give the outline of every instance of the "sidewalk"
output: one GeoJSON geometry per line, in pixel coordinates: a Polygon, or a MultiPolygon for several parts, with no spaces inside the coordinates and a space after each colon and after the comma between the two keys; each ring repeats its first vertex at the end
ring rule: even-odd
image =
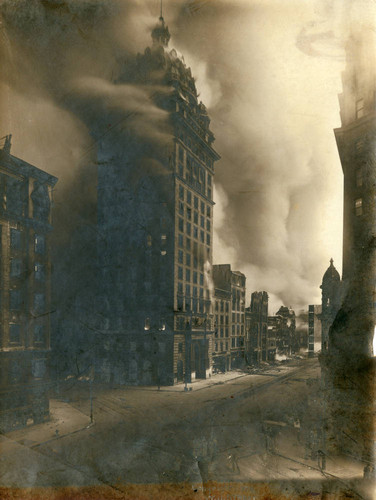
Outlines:
{"type": "MultiPolygon", "coordinates": [[[[241,370],[236,370],[223,373],[214,374],[210,377],[206,379],[197,379],[187,384],[188,391],[195,391],[199,390],[215,385],[220,385],[248,375],[250,375],[241,370]]],[[[166,392],[180,392],[185,391],[185,383],[184,382],[171,386],[161,386],[159,390],[158,387],[154,386],[149,387],[145,386],[128,386],[128,388],[149,391],[154,391],[158,390],[166,392]]]]}
{"type": "MultiPolygon", "coordinates": [[[[266,366],[257,370],[247,372],[241,369],[229,371],[224,373],[217,373],[206,379],[197,379],[187,384],[188,391],[197,391],[211,386],[220,385],[245,377],[254,376],[264,376],[275,377],[286,374],[298,366],[294,364],[294,365],[278,365],[266,366]]],[[[150,391],[173,392],[185,392],[185,383],[181,382],[173,386],[162,386],[159,388],[156,386],[126,386],[127,389],[134,390],[150,391]]],[[[119,386],[122,388],[125,386],[119,386]]]]}
{"type": "MultiPolygon", "coordinates": [[[[46,422],[9,432],[4,435],[7,439],[33,449],[43,443],[63,437],[80,431],[86,428],[90,425],[90,418],[67,403],[54,399],[50,399],[50,420],[46,422]]],[[[4,441],[0,446],[1,453],[3,451],[4,441]]]]}
{"type": "Polygon", "coordinates": [[[297,479],[306,480],[337,480],[344,481],[356,479],[363,479],[363,470],[364,464],[353,459],[343,456],[327,456],[325,471],[318,466],[317,460],[305,459],[298,449],[291,449],[277,450],[273,452],[262,452],[250,449],[248,454],[246,448],[242,449],[242,453],[235,449],[234,454],[238,453],[236,462],[239,470],[235,472],[230,469],[227,457],[228,452],[219,458],[217,463],[215,464],[216,472],[221,474],[224,480],[231,481],[236,480],[245,481],[251,479],[254,481],[268,481],[297,479]]]}

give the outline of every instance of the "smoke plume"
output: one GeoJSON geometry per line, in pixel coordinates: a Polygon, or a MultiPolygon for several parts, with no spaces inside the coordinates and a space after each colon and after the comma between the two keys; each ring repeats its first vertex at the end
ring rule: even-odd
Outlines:
{"type": "MultiPolygon", "coordinates": [[[[247,291],[266,289],[271,297],[270,313],[282,303],[297,308],[320,301],[319,285],[330,258],[334,257],[337,268],[341,268],[342,202],[342,174],[332,129],[340,125],[337,94],[341,92],[340,74],[344,67],[344,46],[356,26],[359,32],[370,17],[371,2],[350,2],[257,0],[164,1],[164,15],[172,35],[170,46],[181,52],[196,77],[200,98],[208,106],[216,141],[215,146],[222,158],[215,168],[215,263],[229,263],[247,276],[247,291]]],[[[116,110],[120,119],[152,141],[163,141],[167,139],[161,132],[165,116],[151,101],[153,89],[135,88],[130,82],[114,85],[123,64],[150,45],[150,32],[159,15],[159,2],[152,0],[103,1],[51,0],[4,0],[1,5],[1,37],[0,60],[3,70],[0,78],[1,102],[0,136],[13,132],[13,153],[60,178],[55,195],[57,237],[62,245],[72,245],[72,234],[84,228],[92,234],[95,218],[95,187],[94,168],[96,143],[88,128],[94,119],[106,120],[106,109],[116,110]]],[[[81,287],[89,285],[84,279],[81,287]]]]}

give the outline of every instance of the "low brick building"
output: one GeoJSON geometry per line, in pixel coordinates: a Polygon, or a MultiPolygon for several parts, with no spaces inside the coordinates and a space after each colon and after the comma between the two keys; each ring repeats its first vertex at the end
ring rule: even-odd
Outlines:
{"type": "Polygon", "coordinates": [[[231,290],[223,290],[219,288],[215,288],[214,297],[214,337],[213,354],[213,369],[216,371],[224,372],[231,369],[230,341],[231,317],[231,290]]]}
{"type": "Polygon", "coordinates": [[[229,368],[238,368],[243,366],[245,362],[245,294],[246,280],[245,275],[238,271],[231,271],[231,264],[213,265],[213,279],[215,289],[224,290],[231,298],[231,302],[229,307],[231,312],[231,317],[229,320],[229,332],[231,344],[229,342],[230,354],[229,368]]]}

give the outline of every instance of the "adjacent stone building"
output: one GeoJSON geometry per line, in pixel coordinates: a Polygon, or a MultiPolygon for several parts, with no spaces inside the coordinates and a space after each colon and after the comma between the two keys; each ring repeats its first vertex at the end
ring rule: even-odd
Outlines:
{"type": "Polygon", "coordinates": [[[48,393],[49,387],[48,366],[50,351],[50,313],[51,289],[50,234],[52,230],[51,208],[53,188],[57,181],[56,178],[11,154],[11,136],[6,136],[4,146],[0,151],[0,250],[1,254],[0,277],[0,312],[1,316],[0,331],[1,344],[0,353],[0,431],[4,432],[32,421],[37,423],[49,418],[49,404],[48,393]]]}
{"type": "Polygon", "coordinates": [[[230,334],[230,356],[229,367],[234,368],[238,368],[243,366],[245,362],[245,300],[246,278],[240,271],[231,271],[231,264],[213,265],[213,276],[215,289],[225,290],[231,297],[230,309],[231,313],[231,321],[229,327],[231,327],[230,334]]]}
{"type": "Polygon", "coordinates": [[[268,324],[275,327],[276,337],[276,352],[281,355],[291,356],[291,354],[299,351],[299,346],[297,346],[295,312],[290,308],[285,306],[281,306],[276,315],[268,318],[268,324]]]}
{"type": "Polygon", "coordinates": [[[313,357],[317,352],[321,350],[324,343],[322,337],[321,314],[322,310],[322,305],[309,305],[308,310],[308,341],[307,345],[308,351],[308,357],[313,357]]]}
{"type": "Polygon", "coordinates": [[[215,287],[214,294],[214,334],[213,357],[213,369],[217,372],[224,372],[231,369],[231,340],[230,336],[232,320],[231,306],[232,302],[231,289],[225,289],[225,290],[215,287]]]}
{"type": "Polygon", "coordinates": [[[173,384],[177,382],[189,382],[195,378],[205,378],[211,375],[214,328],[212,304],[214,289],[212,279],[213,201],[214,163],[220,158],[213,148],[214,137],[209,127],[210,120],[205,107],[199,100],[194,78],[182,57],[168,47],[170,34],[162,16],[152,33],[152,46],[136,57],[125,62],[113,86],[132,90],[136,96],[144,93],[141,109],[136,108],[130,115],[120,116],[108,109],[102,123],[96,123],[91,132],[98,141],[98,228],[99,308],[103,317],[103,325],[97,335],[96,376],[105,381],[139,384],[173,384]],[[143,112],[151,119],[142,126],[136,120],[145,118],[143,112]],[[120,123],[107,133],[107,123],[120,123]]]}
{"type": "Polygon", "coordinates": [[[328,335],[328,345],[321,357],[322,372],[328,398],[327,403],[327,447],[333,453],[337,452],[349,454],[360,459],[374,461],[374,422],[375,360],[372,345],[375,328],[375,322],[376,216],[376,171],[375,148],[376,126],[376,85],[375,70],[376,54],[369,49],[375,46],[375,31],[365,29],[360,33],[354,32],[346,47],[346,68],[342,75],[343,91],[339,97],[341,120],[341,127],[334,130],[344,176],[343,271],[343,298],[328,335]]]}
{"type": "Polygon", "coordinates": [[[275,343],[273,347],[268,337],[268,293],[264,291],[262,292],[252,292],[250,307],[245,309],[246,333],[245,348],[247,364],[252,365],[258,365],[261,361],[265,361],[273,356],[267,351],[275,349],[275,343]]]}

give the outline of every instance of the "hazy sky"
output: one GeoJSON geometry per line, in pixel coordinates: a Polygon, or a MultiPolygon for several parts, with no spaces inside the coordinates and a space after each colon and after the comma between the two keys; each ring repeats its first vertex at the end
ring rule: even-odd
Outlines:
{"type": "MultiPolygon", "coordinates": [[[[337,270],[341,271],[342,233],[342,172],[332,128],[340,126],[338,96],[341,91],[341,72],[344,68],[344,43],[353,27],[365,26],[373,18],[375,2],[357,0],[206,0],[196,1],[164,0],[164,15],[172,36],[169,44],[183,54],[195,77],[201,100],[208,106],[216,139],[215,146],[222,158],[216,167],[214,263],[231,263],[233,268],[246,274],[248,291],[265,290],[270,293],[272,313],[282,304],[299,309],[311,303],[319,303],[321,278],[333,256],[337,270]]],[[[4,0],[0,9],[2,18],[0,62],[3,68],[0,86],[0,136],[13,133],[13,153],[59,177],[55,202],[60,205],[83,165],[89,162],[91,141],[85,125],[72,107],[66,105],[68,96],[82,96],[82,81],[102,81],[98,88],[106,89],[105,100],[110,98],[111,79],[124,59],[150,45],[150,31],[159,15],[159,0],[80,0],[23,1],[4,0]]],[[[132,95],[128,94],[123,107],[132,106],[132,95]]]]}

